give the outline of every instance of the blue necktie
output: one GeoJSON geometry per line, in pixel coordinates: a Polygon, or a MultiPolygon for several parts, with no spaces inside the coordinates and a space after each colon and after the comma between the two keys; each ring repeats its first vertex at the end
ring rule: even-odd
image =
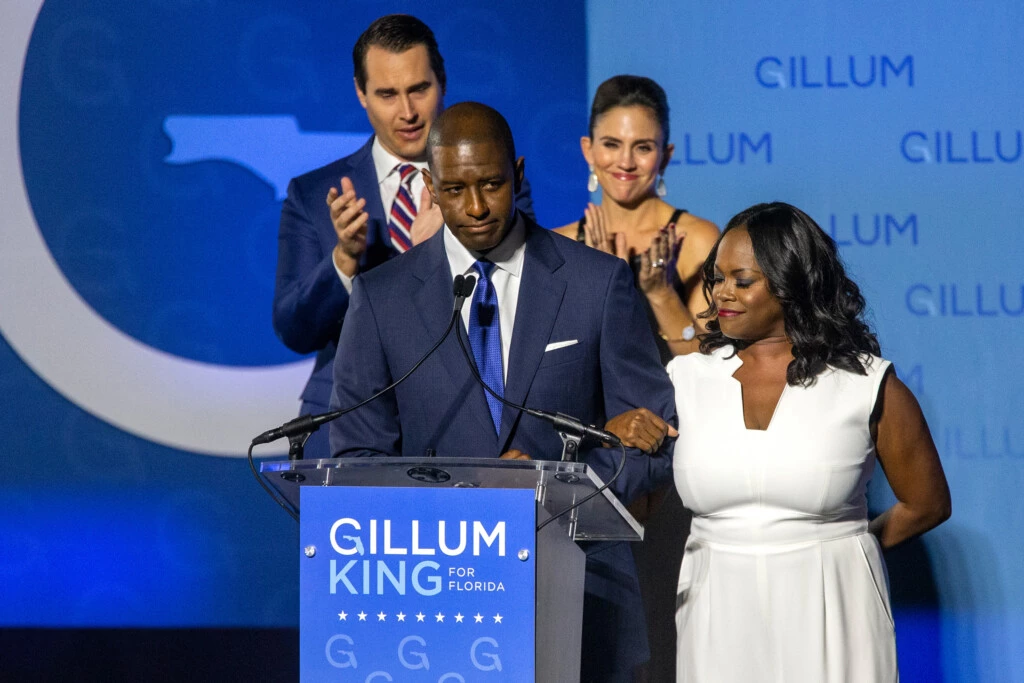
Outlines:
{"type": "MultiPolygon", "coordinates": [[[[500,318],[496,293],[490,278],[495,264],[485,260],[476,262],[474,266],[479,274],[479,280],[473,295],[473,305],[470,311],[468,336],[479,373],[486,384],[499,396],[504,396],[504,389],[500,318]]],[[[485,392],[489,410],[497,433],[500,433],[501,425],[502,404],[489,393],[485,392]]]]}

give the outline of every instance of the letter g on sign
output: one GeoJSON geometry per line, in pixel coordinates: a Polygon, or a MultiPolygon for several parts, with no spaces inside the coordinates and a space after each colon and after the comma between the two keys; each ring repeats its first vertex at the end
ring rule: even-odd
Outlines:
{"type": "Polygon", "coordinates": [[[501,660],[499,655],[488,652],[480,652],[479,657],[492,662],[489,664],[481,664],[478,654],[477,649],[481,644],[486,643],[496,649],[498,645],[497,641],[492,638],[486,637],[476,639],[471,648],[471,660],[473,664],[478,670],[485,671],[495,670],[500,671],[502,670],[501,660]]]}
{"type": "Polygon", "coordinates": [[[258,367],[239,367],[199,362],[161,351],[127,335],[93,310],[70,284],[44,240],[28,198],[22,167],[19,127],[21,79],[12,76],[24,73],[28,44],[43,0],[28,0],[4,5],[5,44],[0,53],[0,72],[9,76],[0,83],[0,187],[0,213],[3,217],[3,246],[0,250],[0,333],[30,369],[70,402],[122,430],[158,444],[196,453],[233,457],[244,456],[250,439],[271,425],[279,424],[295,415],[295,397],[311,371],[313,360],[258,367]]]}
{"type": "MultiPolygon", "coordinates": [[[[330,541],[332,546],[336,552],[342,555],[347,555],[362,554],[362,545],[358,537],[355,538],[356,543],[353,547],[347,548],[343,548],[338,544],[337,537],[337,532],[340,527],[345,525],[350,526],[357,530],[362,529],[356,520],[349,518],[341,518],[334,522],[330,531],[330,541]]],[[[349,535],[344,538],[352,538],[349,535]]]]}
{"type": "Polygon", "coordinates": [[[342,640],[349,644],[347,645],[354,646],[354,641],[350,637],[344,634],[338,634],[331,637],[327,642],[325,649],[326,658],[333,667],[340,668],[357,668],[357,663],[355,654],[353,650],[338,650],[336,653],[332,651],[334,646],[337,641],[342,640]],[[339,662],[335,659],[335,655],[343,655],[346,661],[339,662]]]}
{"type": "Polygon", "coordinates": [[[425,669],[429,670],[429,661],[425,652],[413,650],[407,653],[405,647],[410,642],[415,641],[422,647],[426,647],[426,641],[420,636],[411,635],[403,639],[400,643],[398,649],[398,657],[401,664],[407,669],[412,670],[425,669]],[[416,663],[410,663],[406,657],[407,654],[418,660],[416,663]]]}

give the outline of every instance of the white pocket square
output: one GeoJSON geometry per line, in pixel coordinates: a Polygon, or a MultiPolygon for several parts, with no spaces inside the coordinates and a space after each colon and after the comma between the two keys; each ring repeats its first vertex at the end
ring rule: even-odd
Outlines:
{"type": "Polygon", "coordinates": [[[578,340],[574,339],[569,341],[554,342],[547,345],[545,349],[545,353],[577,344],[578,340]]]}

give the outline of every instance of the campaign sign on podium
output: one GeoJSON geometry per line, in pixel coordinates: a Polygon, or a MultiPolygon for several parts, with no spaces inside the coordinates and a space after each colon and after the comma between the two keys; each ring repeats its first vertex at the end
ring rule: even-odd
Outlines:
{"type": "Polygon", "coordinates": [[[535,514],[534,489],[326,487],[309,486],[301,488],[300,557],[300,670],[301,680],[475,682],[534,680],[535,514]]]}

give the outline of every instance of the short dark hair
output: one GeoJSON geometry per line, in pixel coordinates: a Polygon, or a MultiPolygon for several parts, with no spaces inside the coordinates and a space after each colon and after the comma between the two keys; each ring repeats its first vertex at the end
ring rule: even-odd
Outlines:
{"type": "MultiPolygon", "coordinates": [[[[857,285],[846,274],[835,242],[816,222],[800,209],[782,202],[754,205],[731,218],[703,265],[704,293],[710,306],[700,317],[714,319],[718,312],[711,293],[715,277],[714,267],[721,239],[733,229],[745,228],[750,236],[755,258],[766,279],[769,292],[781,303],[786,333],[793,345],[794,358],[787,370],[787,384],[811,386],[826,365],[864,375],[864,354],[880,355],[880,348],[876,337],[864,319],[866,303],[857,285]]],[[[704,353],[729,344],[738,349],[745,348],[749,343],[724,337],[716,318],[707,323],[708,332],[702,336],[700,350],[704,353]]]]}
{"type": "Polygon", "coordinates": [[[376,46],[393,53],[401,53],[418,45],[423,45],[427,48],[431,68],[437,79],[443,95],[446,89],[446,77],[443,58],[440,53],[434,34],[428,26],[420,20],[410,15],[400,14],[390,14],[375,20],[358,38],[353,49],[353,62],[355,78],[360,90],[365,93],[367,80],[365,60],[367,52],[371,46],[376,46]]]}
{"type": "Polygon", "coordinates": [[[642,106],[651,110],[663,130],[663,145],[669,142],[669,107],[666,94],[662,87],[650,78],[632,75],[617,75],[603,82],[596,91],[592,105],[588,130],[592,138],[597,120],[610,109],[617,107],[642,106]]]}
{"type": "Polygon", "coordinates": [[[493,141],[500,143],[504,147],[508,157],[508,162],[514,167],[517,162],[513,137],[508,121],[495,109],[487,105],[476,102],[467,101],[458,103],[447,108],[434,121],[428,133],[426,151],[429,166],[433,168],[433,149],[442,146],[453,146],[464,141],[478,142],[493,141]],[[468,131],[458,128],[459,124],[471,120],[480,127],[475,130],[468,131]]]}

